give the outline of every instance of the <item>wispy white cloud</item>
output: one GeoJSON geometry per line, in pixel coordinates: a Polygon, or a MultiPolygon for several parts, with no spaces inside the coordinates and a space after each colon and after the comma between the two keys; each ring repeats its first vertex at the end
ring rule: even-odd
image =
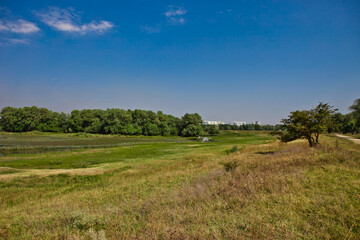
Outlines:
{"type": "Polygon", "coordinates": [[[183,17],[187,12],[187,10],[185,8],[181,7],[175,7],[172,5],[171,4],[168,8],[168,9],[164,14],[166,17],[169,23],[174,24],[181,24],[179,25],[185,24],[186,21],[184,17],[183,17]]]}
{"type": "Polygon", "coordinates": [[[59,31],[77,33],[84,34],[89,33],[93,33],[102,34],[114,27],[114,24],[108,21],[100,20],[102,21],[92,21],[89,23],[81,23],[81,19],[80,17],[73,8],[61,9],[57,7],[50,7],[47,11],[39,12],[37,14],[42,22],[55,29],[59,31]]]}
{"type": "Polygon", "coordinates": [[[231,13],[232,11],[232,9],[226,9],[228,10],[223,10],[216,12],[219,14],[231,13]]]}
{"type": "Polygon", "coordinates": [[[0,22],[0,31],[3,32],[9,32],[16,33],[27,34],[34,33],[40,31],[36,24],[33,23],[22,19],[15,20],[11,20],[1,19],[0,22]]]}
{"type": "Polygon", "coordinates": [[[144,25],[146,26],[141,26],[141,30],[144,32],[146,32],[150,34],[156,33],[160,33],[161,31],[161,27],[158,23],[156,26],[152,26],[144,25]]]}
{"type": "Polygon", "coordinates": [[[30,44],[30,39],[24,38],[25,34],[27,36],[40,31],[40,29],[35,23],[25,20],[20,17],[13,15],[10,10],[4,7],[0,7],[0,46],[4,46],[25,45],[30,44]]]}
{"type": "Polygon", "coordinates": [[[176,9],[171,5],[170,7],[169,5],[169,10],[165,12],[165,16],[170,17],[179,16],[183,15],[187,13],[187,10],[182,7],[180,7],[176,9]]]}
{"type": "Polygon", "coordinates": [[[0,46],[4,46],[19,45],[23,45],[30,44],[30,40],[28,39],[23,39],[7,38],[0,38],[0,46]]]}

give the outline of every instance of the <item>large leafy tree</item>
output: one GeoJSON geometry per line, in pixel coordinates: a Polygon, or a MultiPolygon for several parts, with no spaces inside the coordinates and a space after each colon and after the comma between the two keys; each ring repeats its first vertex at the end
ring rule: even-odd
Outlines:
{"type": "Polygon", "coordinates": [[[201,116],[197,113],[193,113],[193,114],[186,113],[182,118],[183,125],[186,127],[190,125],[198,125],[202,124],[202,120],[201,116]]]}
{"type": "Polygon", "coordinates": [[[282,119],[281,121],[284,125],[286,128],[287,132],[283,134],[280,135],[280,137],[281,141],[286,142],[292,141],[300,138],[304,138],[309,141],[308,142],[311,148],[315,143],[315,139],[314,137],[315,131],[314,127],[315,127],[313,116],[313,112],[308,110],[298,111],[300,110],[292,112],[291,112],[287,119],[282,119]]]}
{"type": "Polygon", "coordinates": [[[280,141],[287,142],[303,138],[307,140],[310,147],[314,146],[315,144],[319,142],[319,135],[329,130],[334,124],[334,114],[336,110],[331,108],[334,108],[326,103],[320,103],[315,109],[298,111],[291,112],[287,119],[283,119],[281,121],[286,129],[286,132],[280,131],[276,132],[276,134],[280,135],[280,141]]]}
{"type": "Polygon", "coordinates": [[[181,135],[182,133],[182,136],[188,137],[199,136],[203,135],[203,132],[204,134],[202,127],[200,125],[196,125],[192,124],[190,125],[189,125],[185,128],[183,129],[181,135]]]}
{"type": "Polygon", "coordinates": [[[334,120],[334,115],[337,110],[338,109],[333,109],[333,106],[331,106],[327,103],[322,103],[320,102],[315,109],[312,109],[312,115],[314,124],[313,129],[314,129],[315,141],[317,144],[319,141],[319,135],[322,133],[328,132],[330,129],[334,128],[335,121],[334,120]]]}
{"type": "Polygon", "coordinates": [[[203,130],[201,125],[203,121],[202,120],[201,116],[197,113],[194,113],[192,114],[187,113],[182,117],[180,127],[181,131],[181,135],[186,136],[198,136],[203,134],[203,130]]]}

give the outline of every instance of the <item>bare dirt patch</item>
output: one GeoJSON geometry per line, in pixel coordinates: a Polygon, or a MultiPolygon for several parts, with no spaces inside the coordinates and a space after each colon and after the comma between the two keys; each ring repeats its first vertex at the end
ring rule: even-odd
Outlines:
{"type": "Polygon", "coordinates": [[[337,137],[344,138],[349,140],[357,144],[360,144],[360,139],[353,138],[351,137],[338,134],[336,134],[337,137]]]}

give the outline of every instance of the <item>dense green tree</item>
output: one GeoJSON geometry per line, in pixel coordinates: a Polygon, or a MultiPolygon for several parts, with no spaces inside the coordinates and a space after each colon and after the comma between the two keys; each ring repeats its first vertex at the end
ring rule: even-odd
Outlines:
{"type": "Polygon", "coordinates": [[[4,131],[18,132],[35,131],[60,131],[66,129],[67,120],[67,116],[63,113],[53,112],[45,108],[38,108],[34,106],[32,107],[16,108],[10,107],[6,107],[1,110],[1,122],[4,131]]]}
{"type": "Polygon", "coordinates": [[[82,124],[82,118],[79,110],[73,110],[70,115],[69,121],[69,125],[70,131],[75,132],[81,132],[83,131],[82,124]]]}
{"type": "Polygon", "coordinates": [[[220,133],[219,127],[218,127],[214,125],[205,125],[204,127],[204,131],[211,135],[216,135],[220,133]]]}
{"type": "Polygon", "coordinates": [[[170,136],[171,134],[171,129],[166,122],[162,122],[160,125],[160,131],[162,136],[170,136]]]}
{"type": "Polygon", "coordinates": [[[318,143],[319,141],[319,134],[327,132],[334,127],[335,123],[334,118],[334,114],[337,110],[338,109],[333,109],[333,107],[326,103],[322,103],[320,102],[317,106],[316,108],[311,110],[313,112],[312,115],[314,123],[313,130],[314,128],[315,142],[318,143]]]}
{"type": "Polygon", "coordinates": [[[128,124],[124,125],[120,125],[119,133],[125,135],[140,135],[142,132],[140,127],[135,124],[128,124]]]}
{"type": "Polygon", "coordinates": [[[182,122],[185,128],[186,127],[190,125],[198,125],[202,124],[202,121],[203,123],[201,116],[197,113],[195,113],[191,114],[187,113],[182,117],[182,122]]]}
{"type": "Polygon", "coordinates": [[[287,131],[286,133],[280,134],[280,137],[281,141],[286,142],[292,141],[296,139],[303,138],[305,138],[308,142],[311,148],[315,143],[314,133],[315,134],[313,114],[313,112],[309,110],[305,110],[301,111],[297,111],[291,112],[287,119],[282,119],[281,121],[284,125],[286,127],[287,131]]]}
{"type": "Polygon", "coordinates": [[[305,138],[308,142],[311,147],[318,143],[319,137],[320,134],[326,132],[334,126],[334,114],[336,110],[331,109],[334,108],[328,104],[320,103],[315,109],[309,110],[297,111],[291,112],[288,118],[281,121],[286,129],[286,132],[277,131],[280,136],[281,141],[286,142],[292,141],[301,138],[305,138]]]}
{"type": "Polygon", "coordinates": [[[150,122],[146,124],[144,128],[144,135],[150,136],[154,136],[162,134],[161,133],[161,132],[157,125],[153,123],[150,123],[150,122]]]}
{"type": "Polygon", "coordinates": [[[15,132],[23,132],[24,130],[24,125],[22,121],[22,115],[23,109],[19,108],[8,107],[4,107],[1,111],[1,124],[2,126],[4,131],[15,132]]]}
{"type": "Polygon", "coordinates": [[[185,128],[182,130],[182,136],[189,137],[199,136],[203,135],[203,132],[204,134],[202,127],[200,125],[196,125],[192,124],[190,125],[189,125],[185,128]]]}
{"type": "Polygon", "coordinates": [[[201,126],[203,122],[201,117],[198,113],[194,113],[192,114],[186,113],[181,119],[181,121],[179,125],[178,126],[179,132],[181,132],[181,135],[184,136],[195,136],[200,134],[196,134],[198,130],[198,132],[203,132],[202,126],[201,126]]]}
{"type": "Polygon", "coordinates": [[[353,105],[352,105],[348,108],[353,112],[351,113],[353,117],[355,120],[355,129],[356,127],[355,131],[360,131],[360,98],[354,101],[353,105]]]}

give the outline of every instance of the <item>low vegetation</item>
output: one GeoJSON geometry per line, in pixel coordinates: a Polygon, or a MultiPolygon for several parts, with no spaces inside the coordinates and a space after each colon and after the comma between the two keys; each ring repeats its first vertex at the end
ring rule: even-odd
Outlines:
{"type": "Polygon", "coordinates": [[[185,142],[153,142],[124,147],[100,148],[90,154],[87,149],[61,153],[43,153],[27,155],[15,154],[0,158],[0,214],[0,238],[7,239],[305,239],[356,239],[360,234],[360,209],[359,205],[360,187],[360,147],[347,140],[329,136],[321,136],[321,143],[310,149],[302,139],[286,144],[276,141],[273,137],[261,132],[227,132],[214,137],[212,142],[203,143],[189,139],[185,142]],[[238,146],[237,151],[226,154],[234,146],[238,146]],[[84,167],[71,164],[83,162],[84,167]],[[136,157],[131,152],[138,152],[136,157]]]}

